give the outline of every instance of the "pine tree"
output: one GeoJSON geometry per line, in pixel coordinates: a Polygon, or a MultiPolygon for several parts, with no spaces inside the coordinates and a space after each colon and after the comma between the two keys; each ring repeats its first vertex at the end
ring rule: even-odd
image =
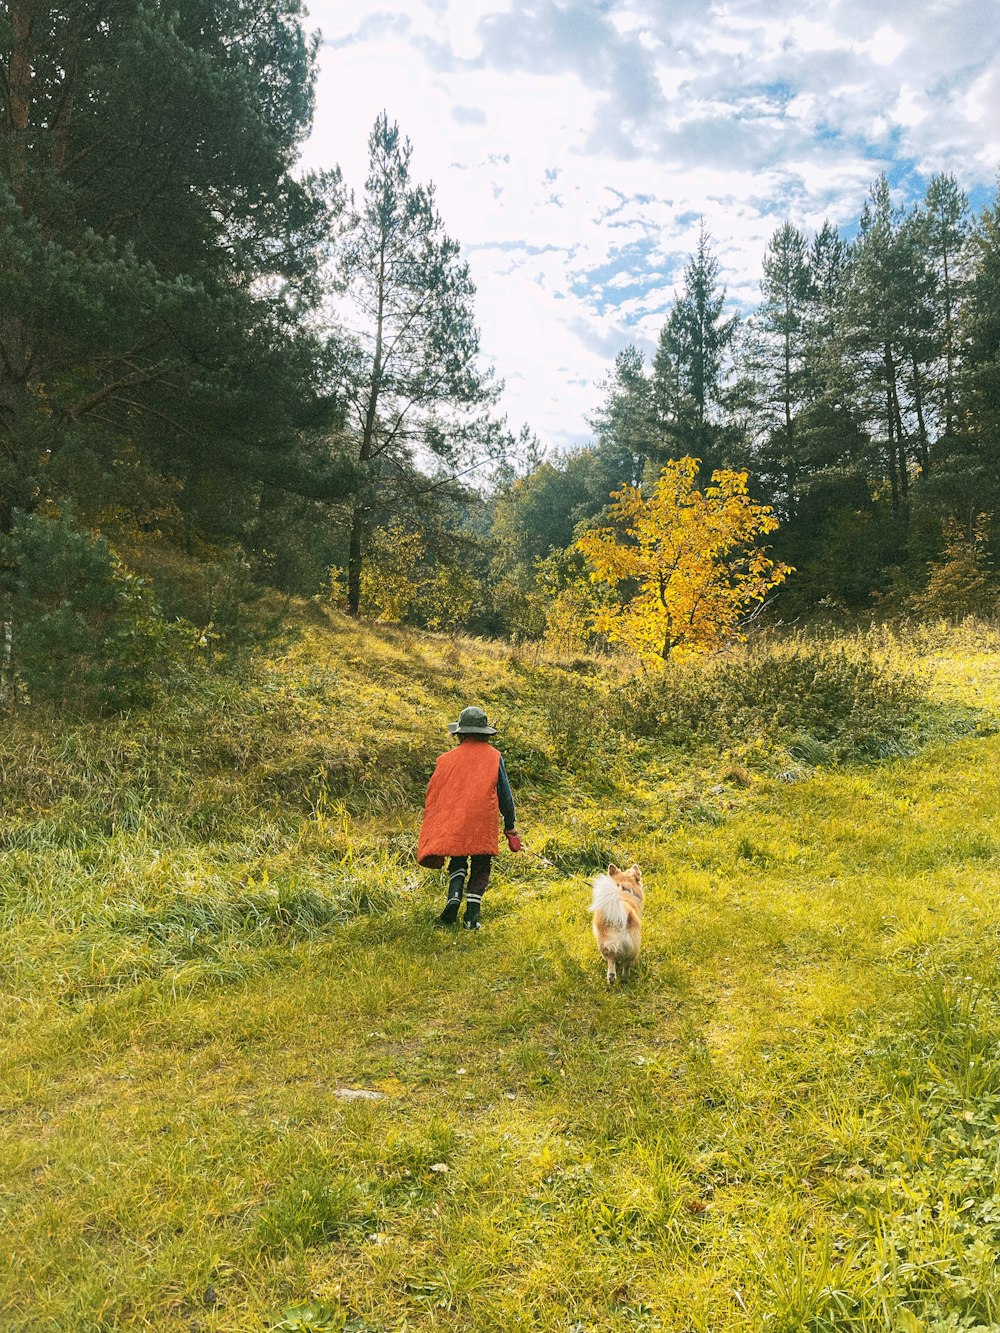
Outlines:
{"type": "MultiPolygon", "coordinates": [[[[848,368],[850,359],[844,340],[844,315],[845,297],[850,281],[850,249],[834,226],[827,219],[813,238],[805,258],[808,270],[804,338],[804,395],[807,411],[811,414],[820,408],[820,416],[846,411],[850,400],[851,376],[848,368]]],[[[813,461],[822,466],[828,458],[842,458],[844,451],[838,449],[813,461]]]]}
{"type": "Polygon", "coordinates": [[[783,479],[784,509],[789,516],[794,516],[799,470],[797,420],[806,389],[805,349],[810,283],[806,239],[798,229],[786,222],[772,237],[763,264],[762,303],[757,316],[757,324],[763,336],[762,361],[760,372],[768,416],[772,420],[766,449],[775,459],[783,479]]]}
{"type": "Polygon", "coordinates": [[[926,193],[922,214],[929,260],[935,279],[932,297],[934,304],[942,365],[936,388],[945,439],[953,437],[957,430],[957,385],[959,369],[959,342],[957,332],[957,315],[964,293],[966,254],[969,232],[968,200],[952,175],[938,174],[933,177],[926,193]]]}
{"type": "Polygon", "coordinates": [[[359,614],[366,544],[375,527],[387,488],[397,484],[421,486],[421,464],[466,467],[503,445],[499,433],[483,423],[482,410],[495,400],[497,388],[479,366],[479,334],[474,322],[474,288],[457,242],[448,236],[436,208],[433,187],[418,185],[411,180],[412,147],[384,112],[377,120],[369,137],[369,173],[361,206],[351,215],[341,253],[341,271],[358,329],[346,339],[341,370],[343,392],[349,407],[348,428],[361,480],[351,509],[347,596],[350,614],[359,614]]]}
{"type": "Polygon", "coordinates": [[[976,512],[983,510],[995,513],[1000,505],[1000,189],[991,206],[985,209],[973,228],[970,244],[970,274],[959,315],[962,355],[958,392],[959,415],[962,426],[955,456],[948,463],[957,483],[953,511],[970,535],[976,512]]]}
{"type": "Polygon", "coordinates": [[[718,284],[719,264],[711,250],[709,233],[702,224],[697,250],[685,269],[683,291],[676,298],[661,335],[654,363],[653,396],[668,456],[692,455],[701,458],[708,472],[714,466],[719,449],[719,409],[722,396],[725,357],[735,334],[736,316],[722,317],[727,293],[718,284]]]}
{"type": "Polygon", "coordinates": [[[195,483],[219,475],[214,511],[203,514],[210,531],[244,526],[252,516],[261,481],[328,489],[344,476],[315,477],[297,452],[303,429],[323,430],[333,418],[318,391],[323,379],[321,344],[304,330],[303,316],[318,298],[320,246],[338,202],[336,177],[298,178],[291,169],[310,124],[316,42],[304,35],[300,0],[189,0],[175,8],[128,0],[102,5],[16,0],[0,9],[0,65],[10,73],[0,114],[0,526],[9,527],[13,510],[72,495],[92,519],[173,478],[173,504],[183,510],[199,492],[203,511],[211,489],[195,483]]]}
{"type": "Polygon", "coordinates": [[[613,480],[617,486],[626,482],[639,482],[645,459],[661,459],[663,444],[653,398],[653,386],[645,368],[644,356],[635,346],[630,346],[616,355],[613,371],[602,384],[604,400],[589,422],[595,433],[601,453],[617,473],[613,480]]]}
{"type": "Polygon", "coordinates": [[[873,436],[881,441],[883,452],[882,468],[889,487],[892,511],[907,522],[912,460],[924,468],[930,460],[922,372],[930,349],[928,295],[930,283],[926,260],[919,245],[919,229],[892,204],[887,179],[883,174],[874,184],[862,214],[859,234],[852,257],[850,287],[845,307],[849,345],[859,370],[855,388],[863,412],[868,416],[873,436]]]}

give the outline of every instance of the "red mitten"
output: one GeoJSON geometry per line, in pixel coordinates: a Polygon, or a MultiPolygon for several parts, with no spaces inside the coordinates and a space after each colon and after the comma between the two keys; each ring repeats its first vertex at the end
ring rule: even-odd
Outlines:
{"type": "Polygon", "coordinates": [[[505,836],[507,840],[509,848],[512,852],[519,852],[522,848],[522,844],[520,838],[515,830],[505,831],[505,836]]]}

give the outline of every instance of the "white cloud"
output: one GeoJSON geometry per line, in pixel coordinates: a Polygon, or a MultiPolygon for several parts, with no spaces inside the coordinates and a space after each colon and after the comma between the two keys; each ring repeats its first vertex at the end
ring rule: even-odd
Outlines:
{"type": "Polygon", "coordinates": [[[868,54],[874,63],[881,66],[892,66],[907,49],[909,45],[908,39],[890,26],[886,24],[881,26],[868,41],[859,45],[859,50],[868,54]]]}
{"type": "Polygon", "coordinates": [[[786,217],[805,228],[856,221],[872,178],[888,167],[908,197],[918,196],[932,171],[951,170],[963,186],[991,185],[1000,151],[1000,34],[981,0],[879,0],[670,0],[461,0],[313,0],[312,19],[324,32],[315,131],[306,153],[309,165],[340,164],[349,183],[360,190],[366,175],[366,135],[383,108],[413,141],[416,179],[433,180],[447,229],[465,245],[475,282],[484,351],[508,382],[506,407],[515,425],[526,419],[546,441],[583,439],[613,353],[632,340],[652,349],[704,217],[713,238],[731,298],[752,303],[768,238],[786,217]]]}

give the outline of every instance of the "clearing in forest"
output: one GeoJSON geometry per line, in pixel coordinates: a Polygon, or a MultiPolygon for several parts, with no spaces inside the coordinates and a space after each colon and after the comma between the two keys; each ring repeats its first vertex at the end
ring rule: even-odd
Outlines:
{"type": "Polygon", "coordinates": [[[486,645],[315,620],[274,658],[190,681],[188,693],[126,722],[58,724],[28,712],[4,723],[0,963],[0,1325],[6,1330],[536,1330],[950,1330],[1000,1327],[996,1166],[1000,1143],[997,850],[1000,845],[1000,682],[989,632],[925,635],[902,662],[898,645],[794,643],[664,684],[636,682],[590,660],[558,665],[486,645]],[[497,715],[526,845],[547,858],[502,856],[477,935],[434,927],[443,887],[411,861],[422,786],[450,719],[469,701],[497,715]],[[587,880],[611,858],[641,864],[648,891],[642,959],[629,986],[609,991],[589,929],[587,880]]]}

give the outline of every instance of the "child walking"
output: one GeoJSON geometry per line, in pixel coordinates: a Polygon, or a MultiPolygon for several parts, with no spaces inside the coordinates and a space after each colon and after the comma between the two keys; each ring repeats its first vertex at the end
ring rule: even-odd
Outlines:
{"type": "Polygon", "coordinates": [[[418,865],[440,870],[448,859],[448,897],[439,919],[442,924],[455,925],[464,892],[466,903],[462,924],[466,929],[479,930],[481,902],[489,881],[492,859],[499,851],[498,819],[503,816],[504,832],[510,851],[521,851],[521,843],[515,828],[515,807],[502,755],[486,739],[497,734],[481,707],[464,707],[456,723],[449,724],[448,731],[459,739],[459,745],[438,758],[427,789],[424,814],[417,850],[418,865]]]}

